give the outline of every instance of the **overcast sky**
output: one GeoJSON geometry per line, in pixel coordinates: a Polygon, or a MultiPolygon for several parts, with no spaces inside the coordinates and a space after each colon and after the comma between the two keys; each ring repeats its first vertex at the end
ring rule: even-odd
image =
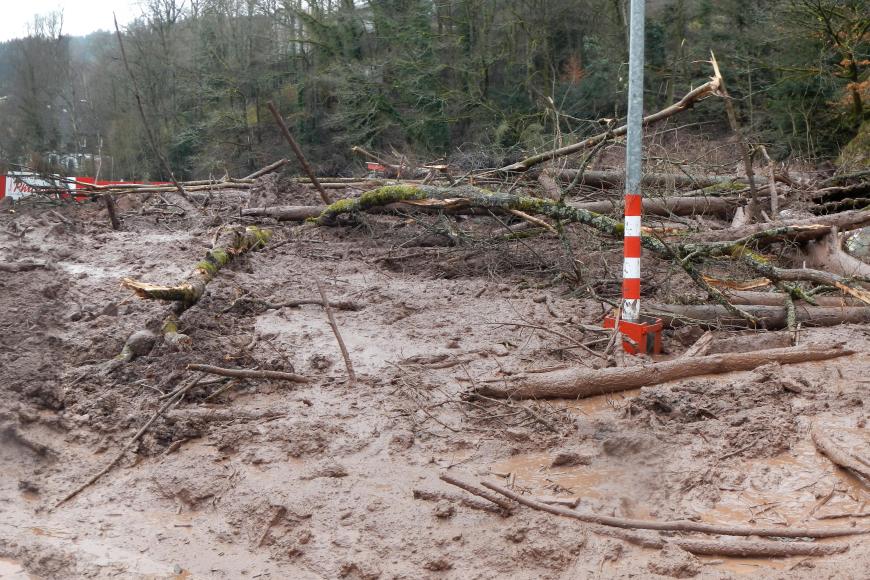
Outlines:
{"type": "Polygon", "coordinates": [[[117,15],[119,24],[123,26],[139,14],[138,0],[0,0],[0,41],[27,36],[28,24],[32,23],[34,16],[38,14],[44,14],[57,10],[62,10],[64,15],[63,32],[70,35],[82,35],[98,30],[113,30],[113,10],[117,15]]]}

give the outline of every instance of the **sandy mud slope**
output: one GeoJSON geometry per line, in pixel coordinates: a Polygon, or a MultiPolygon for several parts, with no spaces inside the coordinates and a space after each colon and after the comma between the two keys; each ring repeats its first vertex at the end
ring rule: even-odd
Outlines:
{"type": "MultiPolygon", "coordinates": [[[[571,500],[580,512],[632,518],[771,526],[870,527],[870,489],[816,451],[809,433],[818,426],[858,457],[870,458],[867,422],[870,405],[870,331],[861,325],[801,330],[800,343],[843,341],[859,353],[831,360],[691,379],[582,401],[506,402],[467,399],[464,394],[481,381],[557,367],[597,364],[598,359],[538,325],[590,341],[578,324],[599,324],[606,307],[586,290],[613,297],[618,292],[619,256],[604,244],[577,257],[588,269],[584,289],[556,275],[564,258],[557,238],[445,247],[426,241],[452,227],[429,215],[423,222],[372,216],[363,223],[339,228],[275,224],[270,246],[239,258],[217,275],[201,301],[181,316],[178,330],[190,338],[179,350],[161,341],[128,364],[108,365],[135,331],[159,331],[169,306],[136,297],[119,283],[126,276],[153,283],[178,282],[201,260],[232,213],[195,223],[121,206],[125,229],[114,233],[96,206],[23,208],[0,216],[0,262],[28,265],[0,276],[0,576],[14,578],[649,578],[860,578],[870,570],[870,536],[819,540],[849,547],[832,556],[754,559],[693,555],[677,547],[643,548],[578,521],[519,507],[507,517],[438,478],[446,471],[468,482],[491,481],[531,495],[571,500]],[[161,398],[191,378],[187,363],[292,372],[312,379],[307,383],[206,376],[158,420],[109,473],[59,508],[57,502],[105,466],[162,404],[161,398]],[[267,308],[262,304],[319,298],[315,280],[322,281],[332,301],[349,303],[334,313],[359,379],[351,386],[336,342],[321,306],[267,308]]],[[[667,331],[666,357],[678,356],[698,335],[667,331]]],[[[679,294],[665,267],[651,276],[650,289],[679,294]]]]}

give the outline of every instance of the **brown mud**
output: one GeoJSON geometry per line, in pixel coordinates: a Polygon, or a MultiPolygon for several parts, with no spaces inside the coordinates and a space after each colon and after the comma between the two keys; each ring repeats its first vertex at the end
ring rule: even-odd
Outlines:
{"type": "MultiPolygon", "coordinates": [[[[601,364],[554,335],[509,323],[535,323],[580,337],[577,323],[597,324],[608,307],[586,290],[612,297],[619,291],[619,255],[606,240],[577,256],[588,277],[572,284],[557,275],[565,260],[558,238],[473,243],[470,224],[437,218],[372,218],[341,228],[277,225],[271,246],[238,259],[219,273],[200,302],[181,316],[179,330],[192,338],[190,348],[176,352],[164,344],[106,374],[104,363],[119,353],[128,336],[163,319],[168,305],[137,299],[119,285],[124,276],[159,284],[181,280],[205,254],[222,223],[236,223],[230,208],[202,224],[120,202],[125,230],[112,232],[99,205],[56,207],[69,224],[40,207],[21,207],[0,216],[0,261],[39,261],[35,270],[0,274],[0,576],[14,578],[537,578],[645,577],[860,578],[870,567],[870,541],[862,535],[838,540],[851,546],[845,554],[820,558],[744,559],[692,556],[678,549],[650,550],[594,533],[579,522],[519,508],[508,518],[449,500],[415,499],[415,491],[465,494],[437,479],[446,469],[467,481],[492,480],[540,496],[577,499],[577,509],[615,516],[763,525],[868,526],[870,518],[830,516],[868,512],[869,488],[816,452],[808,432],[819,424],[864,457],[870,456],[867,328],[855,325],[801,331],[800,343],[843,341],[860,353],[833,360],[687,380],[581,401],[515,403],[466,400],[462,395],[479,380],[560,366],[601,364]],[[57,501],[106,465],[187,374],[184,366],[191,363],[293,372],[312,378],[310,384],[208,377],[152,427],[113,470],[69,502],[55,508],[57,501]],[[324,311],[316,305],[266,310],[240,296],[275,302],[318,297],[315,279],[323,281],[332,300],[354,301],[363,308],[334,313],[359,378],[352,388],[324,311]],[[458,237],[466,242],[455,248],[430,244],[458,237]]],[[[645,266],[655,293],[684,294],[666,268],[645,266]]],[[[666,333],[667,357],[679,354],[694,337],[666,333]]],[[[268,180],[260,200],[277,199],[268,180]]],[[[493,220],[491,233],[505,230],[493,220]]]]}

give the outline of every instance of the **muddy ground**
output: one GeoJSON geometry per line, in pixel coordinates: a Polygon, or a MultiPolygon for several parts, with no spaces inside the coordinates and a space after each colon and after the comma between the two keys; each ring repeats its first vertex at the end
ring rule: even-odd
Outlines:
{"type": "MultiPolygon", "coordinates": [[[[191,337],[191,348],[175,352],[164,344],[108,373],[106,367],[132,332],[160,324],[168,306],[137,298],[119,284],[124,276],[161,284],[179,281],[205,254],[222,223],[241,223],[230,207],[189,221],[172,215],[176,210],[126,200],[119,204],[125,230],[113,232],[99,204],[19,206],[0,215],[0,262],[29,263],[25,271],[0,273],[0,576],[15,578],[534,578],[651,577],[860,578],[870,569],[870,541],[860,535],[831,541],[850,545],[847,553],[823,558],[743,559],[692,556],[677,549],[648,550],[591,531],[579,522],[521,508],[508,518],[458,502],[467,495],[437,479],[446,470],[469,481],[493,480],[536,495],[579,499],[577,509],[616,516],[765,525],[868,526],[867,518],[831,517],[867,511],[868,488],[815,452],[808,431],[816,423],[868,457],[868,333],[861,325],[802,330],[799,343],[845,341],[860,353],[835,360],[698,378],[584,401],[513,404],[464,400],[462,396],[477,381],[562,366],[600,364],[551,333],[509,324],[542,325],[587,341],[577,323],[597,324],[619,293],[620,245],[609,241],[574,241],[580,281],[560,273],[572,269],[556,237],[495,241],[503,225],[484,218],[453,223],[434,216],[400,218],[380,216],[340,228],[274,224],[271,246],[236,260],[209,285],[205,298],[181,316],[180,331],[191,337]],[[191,375],[184,367],[190,362],[297,372],[312,379],[311,384],[207,378],[155,424],[114,469],[71,501],[54,508],[59,499],[104,467],[162,403],[159,398],[191,375]],[[335,311],[359,379],[352,387],[325,314],[318,305],[266,310],[247,298],[277,302],[317,296],[315,278],[324,282],[331,299],[354,302],[360,309],[335,311]],[[461,247],[440,247],[436,241],[459,238],[461,247]]],[[[693,291],[668,265],[644,259],[651,294],[691,299],[693,291]]],[[[664,359],[680,354],[701,332],[666,331],[664,359]]],[[[314,202],[313,193],[282,191],[284,199],[314,202]]]]}

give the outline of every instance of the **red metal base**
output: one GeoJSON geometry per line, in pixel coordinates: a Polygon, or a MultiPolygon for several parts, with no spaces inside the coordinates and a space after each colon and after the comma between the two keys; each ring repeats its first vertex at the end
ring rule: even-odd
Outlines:
{"type": "MultiPolygon", "coordinates": [[[[641,315],[640,320],[636,322],[631,322],[623,320],[619,320],[619,329],[623,336],[623,348],[625,352],[634,355],[641,353],[650,354],[661,354],[661,342],[662,320],[654,317],[641,315]]],[[[603,323],[604,328],[614,328],[616,321],[615,316],[607,316],[603,323]]]]}

